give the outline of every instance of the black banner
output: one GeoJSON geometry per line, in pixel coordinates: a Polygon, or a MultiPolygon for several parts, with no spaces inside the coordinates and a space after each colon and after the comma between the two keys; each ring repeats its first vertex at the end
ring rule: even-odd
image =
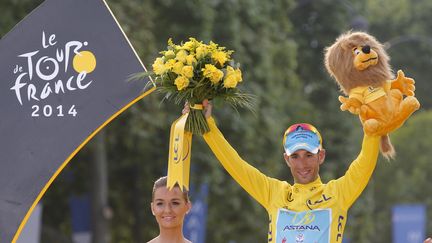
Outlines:
{"type": "Polygon", "coordinates": [[[51,183],[73,156],[106,124],[132,104],[154,90],[152,83],[144,89],[144,83],[148,82],[127,82],[131,74],[144,71],[144,67],[106,4],[103,0],[46,0],[4,37],[0,41],[0,186],[0,242],[16,241],[31,212],[51,183]]]}

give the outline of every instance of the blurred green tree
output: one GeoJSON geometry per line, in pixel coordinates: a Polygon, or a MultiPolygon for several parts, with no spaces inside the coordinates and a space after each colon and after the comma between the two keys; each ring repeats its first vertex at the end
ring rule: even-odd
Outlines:
{"type": "MultiPolygon", "coordinates": [[[[429,176],[432,172],[432,167],[430,161],[432,153],[428,146],[432,144],[429,136],[432,136],[432,126],[430,126],[432,119],[432,111],[424,111],[415,114],[411,119],[406,122],[404,128],[394,133],[392,138],[397,154],[396,160],[389,163],[379,163],[376,172],[375,176],[378,180],[374,183],[375,209],[374,216],[376,223],[374,223],[375,232],[380,232],[380,234],[374,234],[374,242],[391,242],[391,209],[395,204],[404,203],[424,203],[428,208],[432,208],[432,198],[429,193],[430,189],[429,176]]],[[[432,213],[429,209],[427,219],[431,219],[432,213]]],[[[432,228],[429,224],[426,232],[431,232],[432,228]]]]}
{"type": "Polygon", "coordinates": [[[23,18],[44,0],[24,0],[16,1],[8,0],[6,1],[1,1],[0,4],[1,13],[2,15],[0,19],[0,37],[2,37],[8,32],[23,18]]]}

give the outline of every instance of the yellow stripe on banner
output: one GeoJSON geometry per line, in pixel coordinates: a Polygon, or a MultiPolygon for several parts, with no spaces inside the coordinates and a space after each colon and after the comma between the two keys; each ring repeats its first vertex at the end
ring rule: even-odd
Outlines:
{"type": "Polygon", "coordinates": [[[15,243],[18,239],[18,238],[27,222],[34,209],[51,184],[74,156],[81,150],[83,146],[89,142],[100,130],[108,124],[115,118],[135,103],[145,97],[156,89],[156,87],[153,87],[132,101],[114,114],[92,133],[75,149],[57,170],[44,187],[39,194],[26,214],[13,238],[12,243],[15,243]]]}
{"type": "Polygon", "coordinates": [[[167,187],[171,190],[175,185],[177,183],[182,191],[184,186],[188,188],[189,180],[189,172],[185,173],[185,169],[189,169],[190,161],[190,152],[191,134],[185,134],[185,126],[189,113],[186,113],[179,118],[175,121],[173,123],[171,127],[170,138],[169,152],[168,163],[167,187]]]}

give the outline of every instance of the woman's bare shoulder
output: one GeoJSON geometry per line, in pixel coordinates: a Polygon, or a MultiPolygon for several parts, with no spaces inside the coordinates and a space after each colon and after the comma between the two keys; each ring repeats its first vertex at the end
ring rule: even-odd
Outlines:
{"type": "Polygon", "coordinates": [[[158,243],[159,241],[158,242],[158,237],[155,238],[147,242],[148,243],[158,243]]]}

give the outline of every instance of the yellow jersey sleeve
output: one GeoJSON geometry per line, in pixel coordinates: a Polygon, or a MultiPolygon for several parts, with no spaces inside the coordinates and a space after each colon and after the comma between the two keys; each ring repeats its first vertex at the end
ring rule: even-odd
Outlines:
{"type": "Polygon", "coordinates": [[[340,177],[335,181],[336,189],[338,194],[338,198],[341,203],[341,206],[347,211],[355,201],[366,187],[373,172],[377,162],[379,150],[379,144],[380,136],[370,136],[364,135],[362,146],[362,150],[356,159],[352,162],[344,176],[340,177]]]}
{"type": "Polygon", "coordinates": [[[217,127],[214,120],[211,116],[207,121],[211,131],[203,135],[204,139],[219,161],[226,170],[240,185],[243,188],[256,200],[265,208],[268,210],[269,208],[273,188],[277,187],[278,180],[268,177],[242,159],[226,140],[223,135],[217,127]]]}

